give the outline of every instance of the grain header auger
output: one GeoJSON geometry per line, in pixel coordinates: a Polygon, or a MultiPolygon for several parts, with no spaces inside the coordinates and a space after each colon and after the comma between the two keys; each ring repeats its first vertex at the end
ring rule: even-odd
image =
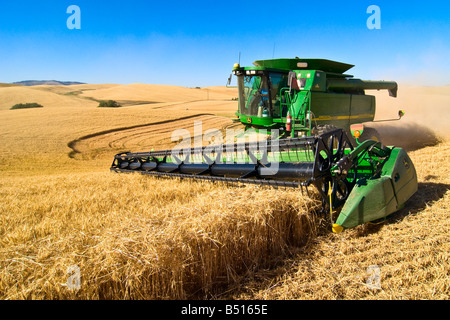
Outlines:
{"type": "Polygon", "coordinates": [[[354,125],[351,130],[358,144],[355,148],[344,130],[336,129],[317,136],[312,136],[276,139],[189,148],[175,148],[171,150],[116,154],[111,167],[112,172],[137,172],[151,176],[254,184],[278,187],[307,188],[311,185],[315,186],[321,195],[323,212],[332,217],[338,215],[333,224],[332,230],[337,233],[345,229],[366,223],[381,220],[401,208],[417,189],[417,179],[414,165],[404,150],[397,147],[385,147],[379,141],[367,140],[359,144],[358,139],[364,131],[363,125],[354,125]]]}

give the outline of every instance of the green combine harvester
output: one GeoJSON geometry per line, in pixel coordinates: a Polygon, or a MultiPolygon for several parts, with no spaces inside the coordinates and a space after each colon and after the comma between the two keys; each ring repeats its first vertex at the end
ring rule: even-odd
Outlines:
{"type": "Polygon", "coordinates": [[[265,140],[237,142],[231,144],[181,148],[169,150],[116,154],[111,167],[112,172],[135,172],[160,177],[182,178],[263,185],[304,189],[314,184],[322,197],[322,212],[331,216],[333,232],[339,232],[365,223],[381,221],[401,208],[418,189],[416,170],[410,158],[403,149],[395,146],[387,147],[375,139],[368,139],[362,122],[373,121],[375,113],[375,98],[364,94],[366,89],[387,89],[391,96],[396,96],[397,86],[396,82],[358,80],[342,73],[353,66],[328,60],[295,58],[255,61],[255,66],[242,68],[237,63],[232,70],[238,79],[239,101],[238,118],[248,129],[281,132],[277,137],[265,140]]]}

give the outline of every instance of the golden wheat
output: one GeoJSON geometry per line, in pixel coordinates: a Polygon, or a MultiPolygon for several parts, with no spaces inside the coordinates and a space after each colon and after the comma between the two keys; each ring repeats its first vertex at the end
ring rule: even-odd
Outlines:
{"type": "Polygon", "coordinates": [[[294,191],[271,190],[255,187],[229,188],[212,184],[181,181],[177,183],[134,175],[100,174],[84,174],[34,178],[32,187],[28,178],[2,180],[2,194],[3,204],[0,210],[1,261],[0,284],[3,299],[141,299],[179,299],[210,296],[218,293],[221,286],[236,282],[261,267],[269,267],[276,257],[286,254],[290,247],[306,243],[314,233],[314,222],[309,212],[317,209],[318,203],[294,191]],[[65,286],[68,276],[66,270],[72,265],[77,265],[81,271],[82,284],[80,290],[73,292],[65,286]]]}

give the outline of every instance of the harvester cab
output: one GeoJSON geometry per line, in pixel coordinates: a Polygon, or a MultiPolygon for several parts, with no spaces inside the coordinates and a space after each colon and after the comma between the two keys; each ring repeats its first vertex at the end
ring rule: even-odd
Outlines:
{"type": "Polygon", "coordinates": [[[316,135],[337,128],[341,128],[350,136],[350,125],[360,123],[373,121],[375,116],[375,96],[365,95],[365,90],[388,90],[390,96],[397,97],[397,83],[392,81],[371,81],[356,79],[351,75],[345,73],[354,65],[323,59],[276,59],[255,61],[251,67],[241,67],[238,63],[233,66],[233,74],[237,77],[238,95],[238,109],[236,113],[237,119],[248,128],[259,129],[278,129],[283,132],[280,137],[296,137],[316,135]]]}

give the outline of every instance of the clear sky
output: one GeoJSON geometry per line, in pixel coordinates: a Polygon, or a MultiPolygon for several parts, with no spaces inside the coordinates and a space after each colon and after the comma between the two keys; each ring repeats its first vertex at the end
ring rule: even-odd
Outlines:
{"type": "Polygon", "coordinates": [[[302,57],[330,59],[357,65],[348,72],[365,80],[391,80],[422,85],[450,85],[450,1],[384,1],[380,0],[324,1],[257,1],[249,0],[233,1],[174,1],[135,0],[131,1],[56,0],[14,1],[0,0],[0,82],[11,82],[25,80],[54,80],[125,84],[136,83],[165,84],[189,86],[225,85],[234,63],[240,58],[241,65],[251,65],[253,61],[261,59],[302,57]],[[71,4],[80,7],[80,29],[68,29],[67,22],[71,14],[66,11],[71,4]],[[372,16],[366,10],[371,4],[380,7],[380,29],[368,29],[367,20],[372,16]]]}

